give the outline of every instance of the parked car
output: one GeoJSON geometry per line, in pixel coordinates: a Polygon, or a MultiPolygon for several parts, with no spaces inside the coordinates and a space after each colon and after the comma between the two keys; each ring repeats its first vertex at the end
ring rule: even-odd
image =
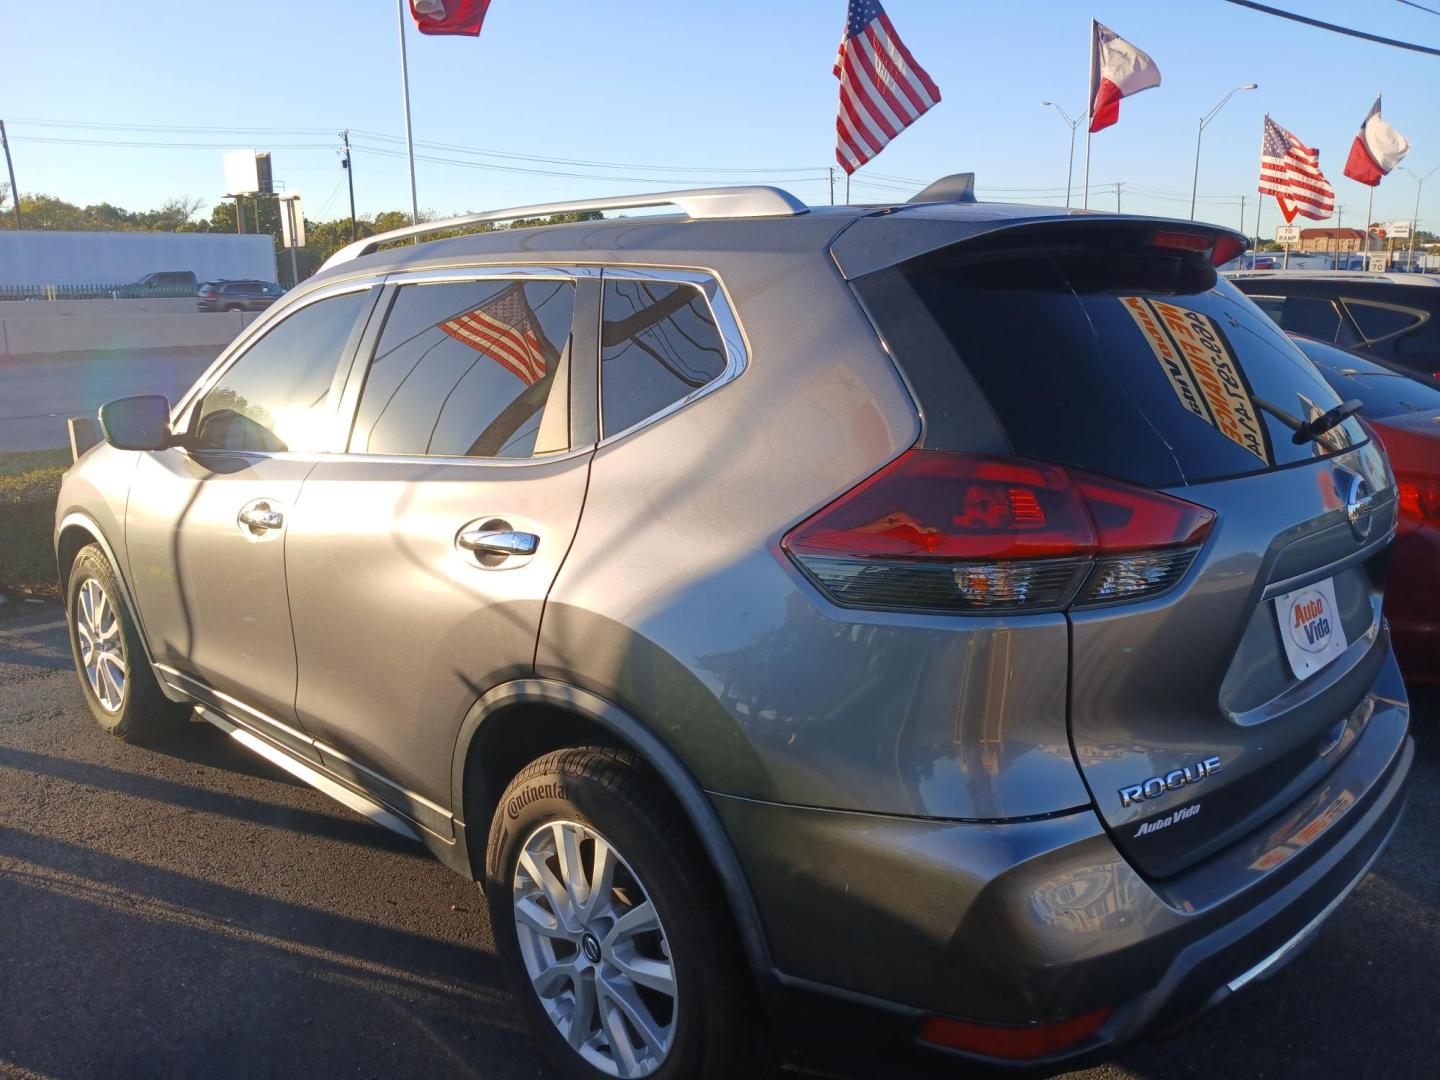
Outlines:
{"type": "Polygon", "coordinates": [[[145,275],[136,281],[119,287],[114,294],[118,298],[181,297],[192,295],[197,287],[197,279],[193,271],[167,271],[153,272],[145,275]]]}
{"type": "Polygon", "coordinates": [[[1388,451],[1399,490],[1399,529],[1391,561],[1384,606],[1401,671],[1409,683],[1440,684],[1440,385],[1400,369],[1391,368],[1329,344],[1298,337],[1296,341],[1341,398],[1357,398],[1365,403],[1363,412],[1388,451]]]}
{"type": "Polygon", "coordinates": [[[1318,271],[1236,272],[1229,279],[1285,330],[1346,348],[1433,377],[1440,373],[1440,277],[1420,274],[1318,271]]]}
{"type": "Polygon", "coordinates": [[[259,311],[267,308],[283,295],[284,291],[278,284],[256,280],[220,280],[203,282],[197,290],[197,307],[200,312],[231,311],[259,311]]]}
{"type": "Polygon", "coordinates": [[[1278,968],[1360,880],[1396,825],[1413,754],[1406,696],[1379,607],[1398,499],[1383,451],[1286,336],[1215,272],[1244,237],[1196,223],[975,203],[967,178],[946,178],[904,205],[808,208],[777,188],[722,188],[507,209],[398,230],[353,243],[249,327],[181,399],[126,398],[100,410],[105,439],[68,470],[58,499],[55,541],[81,688],[100,726],[129,741],[163,737],[194,713],[484,884],[500,964],[545,1052],[570,1076],[752,1076],[770,1025],[832,1013],[824,1040],[864,1075],[884,1074],[906,1052],[1048,1066],[1177,1024],[1278,968]],[[393,241],[498,221],[664,205],[680,213],[481,232],[378,251],[393,241]]]}

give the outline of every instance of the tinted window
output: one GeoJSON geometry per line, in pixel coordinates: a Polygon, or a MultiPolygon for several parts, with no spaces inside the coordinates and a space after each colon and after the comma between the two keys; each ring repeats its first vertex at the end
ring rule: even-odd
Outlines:
{"type": "Polygon", "coordinates": [[[650,281],[613,280],[606,283],[603,302],[601,386],[603,430],[608,435],[623,431],[691,394],[719,376],[726,367],[726,350],[705,295],[697,286],[650,281]]]}
{"type": "Polygon", "coordinates": [[[1363,414],[1378,419],[1408,412],[1440,410],[1440,389],[1337,348],[1322,343],[1302,340],[1296,342],[1342,399],[1360,399],[1364,404],[1363,414]]]}
{"type": "Polygon", "coordinates": [[[1412,310],[1381,306],[1360,301],[1347,300],[1343,303],[1361,331],[1370,342],[1405,330],[1416,325],[1423,317],[1423,313],[1412,310]]]}
{"type": "Polygon", "coordinates": [[[236,361],[205,396],[198,410],[194,442],[200,448],[270,451],[313,451],[327,449],[331,432],[325,401],[355,322],[371,298],[366,290],[332,297],[302,307],[269,330],[236,361]]]}
{"type": "Polygon", "coordinates": [[[366,377],[350,447],[356,453],[517,458],[568,448],[568,351],[574,303],[574,284],[567,281],[491,281],[404,286],[395,297],[366,377]]]}
{"type": "Polygon", "coordinates": [[[1280,330],[1201,260],[1148,254],[1046,254],[1034,252],[933,256],[859,281],[858,289],[913,383],[926,416],[926,445],[953,450],[994,449],[976,444],[975,406],[965,395],[987,402],[1006,440],[1000,451],[1059,462],[1157,487],[1261,471],[1332,451],[1366,437],[1355,421],[1336,429],[1325,445],[1292,443],[1293,425],[1338,403],[1337,396],[1280,330]]]}

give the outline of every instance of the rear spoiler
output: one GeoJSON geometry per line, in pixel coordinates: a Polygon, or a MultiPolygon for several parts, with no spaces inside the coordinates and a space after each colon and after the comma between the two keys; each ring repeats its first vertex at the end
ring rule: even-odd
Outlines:
{"type": "Polygon", "coordinates": [[[1116,242],[1186,251],[1205,256],[1217,267],[1247,250],[1249,238],[1234,230],[1198,222],[1132,215],[1074,213],[1000,204],[940,205],[932,203],[879,210],[854,221],[832,241],[829,252],[846,281],[955,245],[983,239],[1044,247],[1078,244],[1114,247],[1116,242]]]}

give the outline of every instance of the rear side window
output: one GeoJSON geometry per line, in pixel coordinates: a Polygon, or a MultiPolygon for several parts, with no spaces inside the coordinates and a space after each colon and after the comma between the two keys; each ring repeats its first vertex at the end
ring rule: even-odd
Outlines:
{"type": "Polygon", "coordinates": [[[1364,403],[1363,414],[1375,418],[1384,418],[1419,411],[1440,411],[1440,389],[1407,375],[1389,369],[1324,343],[1302,340],[1297,342],[1303,351],[1342,399],[1359,399],[1364,403]]]}
{"type": "Polygon", "coordinates": [[[332,430],[326,404],[338,364],[360,314],[371,299],[367,290],[330,297],[307,305],[280,321],[245,352],[206,393],[198,409],[192,444],[199,449],[224,449],[270,452],[293,451],[304,452],[328,449],[332,430]]]}
{"type": "Polygon", "coordinates": [[[568,280],[484,280],[449,283],[406,285],[396,295],[366,375],[350,445],[351,453],[494,458],[520,458],[568,449],[568,361],[575,286],[568,280]]]}
{"type": "Polygon", "coordinates": [[[1157,488],[1263,471],[1330,453],[1366,438],[1354,420],[1332,431],[1324,444],[1292,442],[1295,425],[1338,404],[1335,393],[1276,326],[1200,259],[1145,253],[1027,251],[939,254],[859,280],[856,287],[912,383],[926,417],[926,445],[937,449],[974,450],[975,424],[960,422],[966,411],[949,398],[965,392],[955,369],[959,367],[991,409],[1011,453],[1060,463],[1157,488]]]}
{"type": "Polygon", "coordinates": [[[1394,307],[1354,300],[1345,300],[1344,305],[1367,340],[1371,342],[1411,329],[1424,319],[1424,313],[1410,309],[1394,307]]]}
{"type": "Polygon", "coordinates": [[[1287,331],[1322,341],[1347,345],[1358,343],[1355,333],[1346,321],[1337,303],[1329,298],[1298,296],[1281,297],[1256,295],[1249,298],[1276,323],[1287,331]]]}
{"type": "Polygon", "coordinates": [[[601,340],[601,394],[603,435],[613,435],[631,427],[691,395],[721,375],[726,368],[726,350],[706,296],[697,286],[685,283],[623,279],[608,281],[604,289],[601,340]]]}

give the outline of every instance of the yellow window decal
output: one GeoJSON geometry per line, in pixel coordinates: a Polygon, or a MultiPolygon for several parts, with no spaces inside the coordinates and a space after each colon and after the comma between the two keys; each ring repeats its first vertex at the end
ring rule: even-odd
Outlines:
{"type": "Polygon", "coordinates": [[[1241,371],[1225,337],[1213,320],[1204,314],[1166,302],[1137,297],[1121,297],[1123,304],[1144,336],[1183,407],[1216,428],[1228,438],[1267,464],[1273,463],[1265,432],[1241,371]]]}

